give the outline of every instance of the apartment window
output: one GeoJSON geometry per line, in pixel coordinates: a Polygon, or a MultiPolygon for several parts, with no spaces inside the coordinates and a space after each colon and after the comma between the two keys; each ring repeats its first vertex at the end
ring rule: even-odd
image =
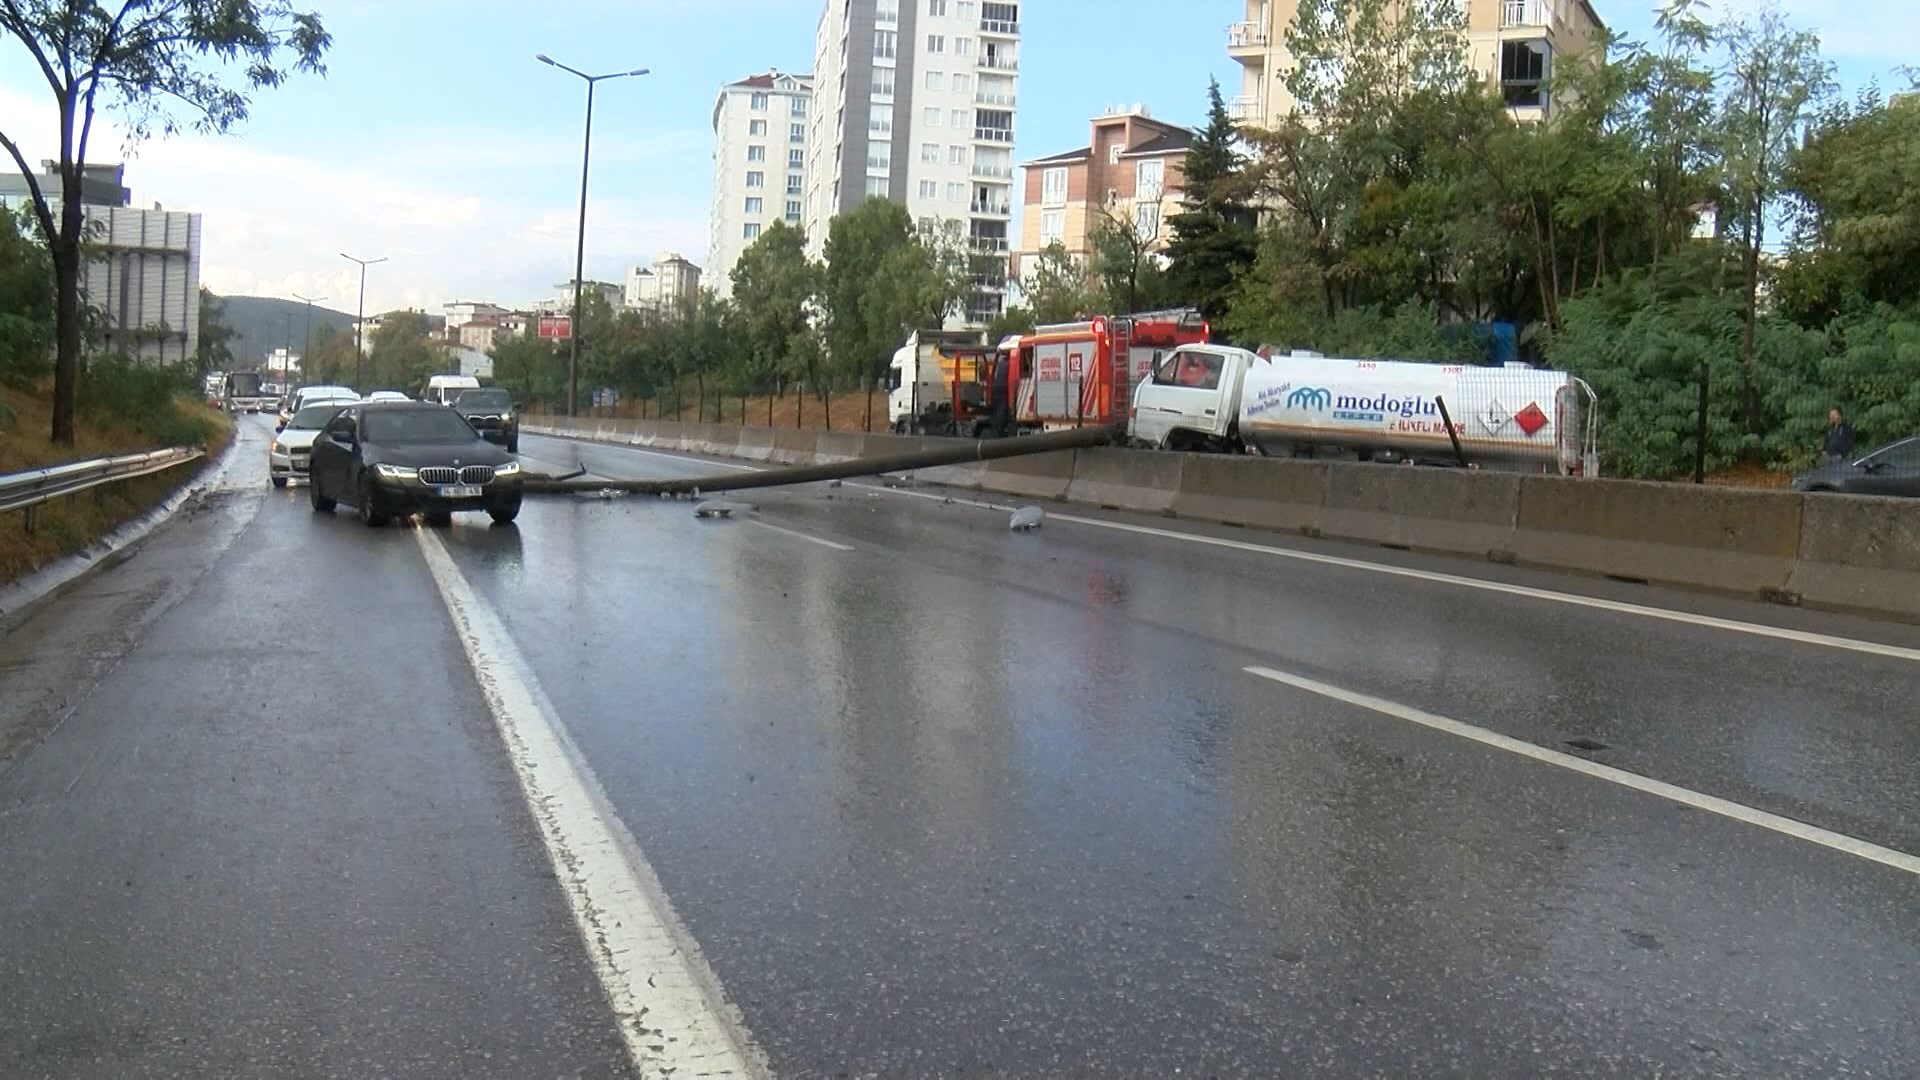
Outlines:
{"type": "Polygon", "coordinates": [[[928,0],[928,14],[933,17],[944,17],[947,13],[948,5],[946,0],[928,0]]]}
{"type": "Polygon", "coordinates": [[[941,90],[945,88],[945,76],[942,71],[930,70],[925,73],[925,88],[931,90],[941,90]]]}
{"type": "Polygon", "coordinates": [[[922,162],[931,163],[937,163],[940,158],[940,143],[922,143],[920,158],[922,162]]]}
{"type": "Polygon", "coordinates": [[[753,111],[760,112],[767,111],[769,106],[769,95],[765,93],[752,93],[750,100],[750,107],[753,111]]]}
{"type": "Polygon", "coordinates": [[[949,149],[948,160],[950,164],[966,165],[968,156],[968,148],[963,145],[951,145],[949,149]]]}
{"type": "Polygon", "coordinates": [[[785,205],[785,217],[788,222],[793,223],[800,222],[802,215],[802,203],[798,200],[788,200],[785,205]]]}
{"type": "Polygon", "coordinates": [[[943,122],[943,111],[938,108],[924,108],[923,113],[923,122],[926,126],[933,127],[941,126],[943,122]]]}
{"type": "Polygon", "coordinates": [[[1042,212],[1040,244],[1044,247],[1056,242],[1062,242],[1064,238],[1065,214],[1063,210],[1050,210],[1042,212]]]}
{"type": "Polygon", "coordinates": [[[946,39],[944,35],[927,35],[927,53],[935,55],[941,55],[946,53],[946,39]]]}
{"type": "Polygon", "coordinates": [[[752,215],[757,215],[763,213],[763,198],[751,196],[745,198],[745,213],[752,215]]]}
{"type": "Polygon", "coordinates": [[[1545,40],[1524,41],[1506,41],[1501,43],[1500,72],[1503,96],[1509,108],[1547,107],[1547,81],[1550,71],[1550,47],[1545,40]]]}
{"type": "Polygon", "coordinates": [[[885,141],[874,140],[868,142],[867,157],[867,166],[869,170],[879,170],[883,171],[889,169],[891,164],[891,141],[885,141]]]}
{"type": "Polygon", "coordinates": [[[1044,170],[1042,176],[1042,190],[1041,197],[1043,206],[1063,206],[1067,198],[1068,170],[1062,166],[1044,170]]]}
{"type": "Polygon", "coordinates": [[[897,24],[899,15],[897,0],[880,0],[876,5],[876,22],[880,24],[897,24]]]}
{"type": "Polygon", "coordinates": [[[895,92],[895,70],[891,68],[874,68],[870,96],[874,98],[891,98],[895,92]]]}
{"type": "Polygon", "coordinates": [[[766,147],[763,145],[750,145],[747,149],[747,161],[751,163],[757,163],[766,161],[766,147]]]}
{"type": "Polygon", "coordinates": [[[796,195],[801,193],[803,189],[803,177],[799,175],[790,175],[787,177],[786,190],[787,194],[792,195],[796,195]]]}
{"type": "Polygon", "coordinates": [[[951,126],[961,129],[965,129],[970,119],[970,114],[969,110],[961,109],[953,109],[950,114],[950,120],[951,126]]]}
{"type": "Polygon", "coordinates": [[[1109,162],[1110,166],[1117,166],[1120,162],[1122,155],[1126,149],[1121,142],[1116,142],[1109,147],[1109,162]]]}
{"type": "Polygon", "coordinates": [[[1157,201],[1162,197],[1164,186],[1164,176],[1165,162],[1161,159],[1152,159],[1139,161],[1136,166],[1135,198],[1157,201]]]}
{"type": "Polygon", "coordinates": [[[954,55],[962,57],[968,57],[974,55],[974,42],[972,38],[966,37],[956,37],[954,44],[954,55]]]}
{"type": "Polygon", "coordinates": [[[765,137],[767,130],[767,121],[762,119],[755,119],[750,121],[749,130],[750,137],[765,137]]]}
{"type": "Polygon", "coordinates": [[[892,111],[890,107],[884,109],[875,109],[870,113],[869,122],[869,135],[887,135],[892,132],[893,124],[892,111]]]}
{"type": "Polygon", "coordinates": [[[933,200],[939,197],[939,183],[932,180],[920,180],[918,187],[919,197],[924,200],[933,200]]]}
{"type": "Polygon", "coordinates": [[[806,99],[801,97],[793,97],[790,102],[790,116],[794,117],[803,118],[808,115],[808,104],[806,99]]]}
{"type": "Polygon", "coordinates": [[[875,59],[894,59],[897,55],[897,43],[898,35],[897,31],[876,29],[874,33],[874,46],[873,55],[875,59]]]}
{"type": "Polygon", "coordinates": [[[1135,206],[1135,228],[1136,236],[1143,239],[1155,238],[1159,234],[1161,222],[1161,208],[1158,202],[1137,202],[1135,206]]]}
{"type": "Polygon", "coordinates": [[[746,187],[749,189],[761,189],[765,187],[765,176],[764,172],[758,171],[749,171],[746,175],[746,187]]]}
{"type": "Polygon", "coordinates": [[[952,202],[961,203],[967,201],[968,187],[965,183],[957,182],[949,182],[946,186],[946,200],[952,202]]]}
{"type": "Polygon", "coordinates": [[[806,135],[805,125],[802,123],[794,123],[790,125],[790,141],[795,142],[804,142],[806,135]]]}
{"type": "Polygon", "coordinates": [[[964,73],[957,73],[953,75],[952,88],[955,92],[965,93],[971,93],[973,86],[972,76],[964,73]]]}
{"type": "Polygon", "coordinates": [[[968,21],[974,20],[976,16],[976,6],[974,0],[958,0],[956,8],[956,14],[958,18],[968,21]]]}
{"type": "Polygon", "coordinates": [[[743,238],[749,241],[757,240],[761,234],[762,226],[758,223],[748,223],[743,226],[743,238]]]}
{"type": "Polygon", "coordinates": [[[865,184],[865,194],[870,197],[888,197],[890,193],[890,180],[884,176],[867,176],[865,184]]]}
{"type": "Polygon", "coordinates": [[[790,149],[788,160],[788,169],[803,169],[805,164],[804,159],[804,149],[790,149]]]}

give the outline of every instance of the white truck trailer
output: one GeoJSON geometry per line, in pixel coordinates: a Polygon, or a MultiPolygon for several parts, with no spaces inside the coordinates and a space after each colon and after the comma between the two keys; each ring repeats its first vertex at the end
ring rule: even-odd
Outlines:
{"type": "Polygon", "coordinates": [[[1136,389],[1128,432],[1133,443],[1175,450],[1261,453],[1269,456],[1345,458],[1381,462],[1457,463],[1454,440],[1468,463],[1478,467],[1597,476],[1597,399],[1588,384],[1568,374],[1516,364],[1499,367],[1334,358],[1302,353],[1268,356],[1229,346],[1191,345],[1168,355],[1136,389]],[[1441,412],[1442,400],[1453,427],[1451,438],[1441,412]]]}

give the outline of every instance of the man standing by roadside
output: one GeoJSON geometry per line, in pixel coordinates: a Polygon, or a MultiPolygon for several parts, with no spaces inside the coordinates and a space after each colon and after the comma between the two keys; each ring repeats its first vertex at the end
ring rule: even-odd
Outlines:
{"type": "Polygon", "coordinates": [[[1824,457],[1827,464],[1843,463],[1850,460],[1854,447],[1854,432],[1837,407],[1829,410],[1829,423],[1825,433],[1824,448],[1824,457]]]}

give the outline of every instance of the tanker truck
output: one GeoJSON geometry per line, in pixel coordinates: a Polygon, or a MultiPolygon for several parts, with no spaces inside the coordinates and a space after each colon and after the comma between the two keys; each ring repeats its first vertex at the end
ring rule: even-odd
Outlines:
{"type": "Polygon", "coordinates": [[[1565,373],[1516,364],[1497,367],[1335,358],[1306,353],[1267,355],[1229,346],[1191,345],[1165,356],[1136,388],[1128,428],[1130,443],[1162,449],[1443,465],[1465,464],[1480,468],[1592,476],[1598,474],[1596,397],[1586,382],[1565,373]],[[1442,415],[1442,400],[1453,431],[1442,415]]]}

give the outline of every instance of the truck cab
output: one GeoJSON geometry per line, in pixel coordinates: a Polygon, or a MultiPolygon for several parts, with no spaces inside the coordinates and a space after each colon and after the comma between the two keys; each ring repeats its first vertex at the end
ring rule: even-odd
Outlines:
{"type": "Polygon", "coordinates": [[[1239,451],[1237,420],[1242,388],[1250,366],[1265,361],[1247,350],[1228,346],[1193,344],[1181,346],[1162,357],[1135,389],[1128,429],[1131,443],[1162,449],[1181,450],[1239,451]]]}

